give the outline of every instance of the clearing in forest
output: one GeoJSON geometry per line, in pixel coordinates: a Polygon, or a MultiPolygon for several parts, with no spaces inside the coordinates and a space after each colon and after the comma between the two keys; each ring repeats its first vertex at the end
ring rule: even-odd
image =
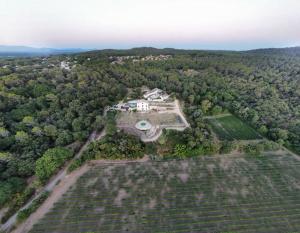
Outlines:
{"type": "Polygon", "coordinates": [[[262,139],[262,138],[255,130],[245,123],[236,117],[232,115],[228,115],[226,116],[213,118],[209,118],[208,121],[211,126],[213,130],[217,135],[219,139],[224,140],[251,140],[262,139]]]}
{"type": "Polygon", "coordinates": [[[32,229],[30,233],[53,232],[67,233],[98,232],[148,232],[247,232],[264,233],[300,232],[300,219],[300,180],[299,160],[289,155],[281,155],[269,154],[260,157],[240,156],[227,157],[223,156],[206,156],[183,160],[157,161],[150,161],[135,163],[101,164],[94,167],[81,177],[77,182],[32,229]]]}
{"type": "Polygon", "coordinates": [[[141,112],[119,112],[116,118],[118,128],[124,130],[124,132],[138,136],[139,136],[142,141],[147,142],[154,141],[158,139],[162,132],[162,129],[174,129],[178,130],[183,131],[188,125],[185,119],[182,118],[185,117],[180,115],[173,111],[160,112],[160,113],[151,111],[153,112],[139,113],[141,112]],[[150,123],[151,127],[148,131],[142,131],[136,128],[136,124],[141,121],[146,121],[150,123]]]}

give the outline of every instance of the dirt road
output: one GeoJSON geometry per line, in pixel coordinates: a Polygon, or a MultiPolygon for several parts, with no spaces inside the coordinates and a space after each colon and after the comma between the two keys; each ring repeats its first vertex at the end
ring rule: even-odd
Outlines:
{"type": "Polygon", "coordinates": [[[190,125],[187,121],[185,116],[184,115],[180,106],[179,100],[177,98],[175,101],[175,107],[174,112],[178,114],[181,118],[186,126],[186,127],[190,127],[190,125]]]}
{"type": "Polygon", "coordinates": [[[60,183],[54,187],[50,195],[42,205],[23,223],[16,228],[12,233],[24,233],[29,231],[35,223],[36,223],[53,207],[54,203],[58,201],[67,190],[76,182],[78,178],[86,172],[88,171],[89,167],[87,164],[82,167],[81,168],[76,170],[70,174],[63,177],[60,183]]]}
{"type": "MultiPolygon", "coordinates": [[[[22,210],[30,206],[31,203],[37,198],[45,191],[52,192],[55,187],[59,181],[61,181],[66,177],[68,177],[67,172],[68,165],[75,159],[79,157],[80,157],[83,152],[92,141],[101,139],[101,138],[105,136],[106,134],[105,130],[103,130],[98,134],[97,135],[96,131],[93,131],[85,143],[71,161],[53,177],[43,189],[32,199],[25,205],[19,210],[22,210]]],[[[5,232],[9,231],[15,224],[17,220],[17,211],[13,216],[9,218],[7,222],[1,226],[1,230],[5,232]]],[[[22,232],[24,231],[19,231],[22,232]]]]}
{"type": "Polygon", "coordinates": [[[61,180],[59,184],[54,187],[50,195],[44,203],[31,215],[29,217],[26,221],[17,227],[12,233],[24,233],[29,231],[33,226],[36,223],[45,215],[62,196],[77,180],[81,176],[89,170],[92,166],[96,165],[98,166],[110,164],[121,164],[128,163],[145,162],[149,161],[148,155],[143,157],[143,158],[135,160],[97,160],[91,161],[86,164],[78,169],[67,175],[61,180]]]}

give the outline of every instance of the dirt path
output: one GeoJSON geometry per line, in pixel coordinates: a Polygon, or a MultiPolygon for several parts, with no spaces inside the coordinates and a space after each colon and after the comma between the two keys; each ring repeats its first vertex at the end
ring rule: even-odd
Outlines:
{"type": "Polygon", "coordinates": [[[2,207],[4,208],[0,209],[0,219],[2,219],[2,218],[7,210],[8,210],[8,207],[2,207]]]}
{"type": "MultiPolygon", "coordinates": [[[[62,180],[66,177],[68,177],[67,172],[68,165],[75,159],[79,157],[80,157],[83,152],[92,141],[98,140],[105,136],[106,134],[105,130],[103,130],[97,135],[96,131],[93,131],[85,143],[77,153],[71,161],[70,160],[66,166],[65,166],[55,175],[53,177],[48,183],[36,196],[23,206],[20,210],[22,210],[29,207],[32,202],[37,198],[45,191],[47,191],[52,192],[52,191],[56,186],[58,182],[62,180]]],[[[17,216],[18,212],[8,219],[8,220],[5,224],[1,225],[1,230],[5,232],[9,231],[15,224],[17,220],[17,216]]]]}
{"type": "Polygon", "coordinates": [[[67,190],[76,182],[78,178],[88,171],[89,167],[87,164],[82,167],[81,168],[76,170],[70,174],[65,176],[58,185],[56,185],[52,192],[45,202],[37,209],[37,211],[32,214],[25,222],[20,225],[13,231],[11,232],[16,233],[24,233],[29,231],[35,223],[36,223],[53,207],[54,203],[58,201],[67,190]]]}
{"type": "Polygon", "coordinates": [[[233,115],[229,113],[228,113],[225,113],[221,114],[213,116],[206,116],[202,118],[204,119],[215,119],[224,117],[229,116],[233,115]]]}
{"type": "Polygon", "coordinates": [[[149,156],[144,156],[143,158],[135,160],[96,160],[90,161],[86,164],[73,172],[67,175],[62,179],[58,185],[56,185],[44,203],[31,215],[29,217],[26,221],[17,227],[12,233],[24,233],[28,232],[32,228],[34,224],[39,223],[37,222],[45,216],[45,215],[53,206],[63,195],[71,186],[75,184],[79,177],[88,171],[91,167],[96,166],[111,164],[123,164],[140,162],[140,163],[149,161],[149,156]]]}
{"type": "Polygon", "coordinates": [[[284,151],[285,151],[293,156],[296,160],[300,161],[300,156],[297,154],[288,149],[289,148],[283,147],[284,151]]]}
{"type": "Polygon", "coordinates": [[[183,121],[186,126],[186,127],[190,127],[190,125],[187,121],[184,115],[184,113],[183,113],[178,99],[176,99],[175,102],[175,106],[176,106],[174,110],[175,112],[176,113],[181,117],[183,121]]]}
{"type": "Polygon", "coordinates": [[[157,128],[156,134],[155,132],[155,136],[154,134],[151,138],[143,138],[142,141],[145,142],[153,142],[157,140],[162,134],[162,130],[160,127],[158,130],[157,128]]]}
{"type": "Polygon", "coordinates": [[[122,164],[126,163],[124,164],[131,163],[139,163],[148,162],[150,160],[148,156],[146,154],[143,158],[132,160],[127,160],[129,159],[125,160],[92,160],[88,162],[89,166],[98,165],[117,164],[122,164]]]}

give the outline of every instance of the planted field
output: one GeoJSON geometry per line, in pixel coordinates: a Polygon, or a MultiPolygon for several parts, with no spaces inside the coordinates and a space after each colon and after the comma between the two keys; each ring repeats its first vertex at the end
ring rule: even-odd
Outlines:
{"type": "Polygon", "coordinates": [[[232,115],[228,115],[230,116],[226,116],[218,118],[212,118],[208,120],[213,130],[221,140],[250,140],[261,139],[261,136],[252,128],[234,116],[232,115]]]}
{"type": "Polygon", "coordinates": [[[95,232],[136,232],[140,233],[159,232],[206,232],[240,232],[267,233],[300,232],[300,176],[299,161],[289,155],[269,155],[261,158],[241,157],[202,157],[179,161],[152,162],[106,165],[99,165],[93,168],[83,176],[77,182],[42,220],[32,228],[31,233],[46,232],[74,233],[95,232]]]}

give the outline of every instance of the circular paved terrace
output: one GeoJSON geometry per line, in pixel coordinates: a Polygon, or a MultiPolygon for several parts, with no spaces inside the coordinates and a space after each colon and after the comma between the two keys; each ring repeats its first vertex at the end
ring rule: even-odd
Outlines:
{"type": "Polygon", "coordinates": [[[142,121],[137,122],[135,125],[136,128],[142,131],[145,131],[151,129],[152,125],[149,121],[145,120],[140,120],[142,121]]]}

